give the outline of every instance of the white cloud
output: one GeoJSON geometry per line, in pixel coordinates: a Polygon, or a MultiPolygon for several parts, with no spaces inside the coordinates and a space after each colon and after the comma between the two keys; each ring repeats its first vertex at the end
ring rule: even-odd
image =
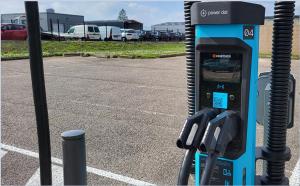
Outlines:
{"type": "MultiPolygon", "coordinates": [[[[39,0],[39,7],[40,11],[44,12],[48,8],[53,8],[56,12],[61,13],[66,13],[73,14],[84,15],[85,20],[95,20],[116,19],[121,8],[125,9],[129,18],[137,20],[143,23],[145,28],[149,29],[151,25],[164,22],[175,21],[184,21],[184,16],[183,9],[178,8],[178,1],[177,3],[177,7],[176,11],[171,8],[165,11],[165,6],[160,6],[163,4],[169,3],[168,7],[172,7],[177,0],[167,1],[162,1],[163,3],[160,4],[161,1],[146,1],[110,0],[104,0],[100,1],[90,0],[85,1],[83,0],[39,0]]],[[[0,0],[0,13],[20,13],[24,12],[24,2],[20,0],[0,0]]],[[[273,8],[274,0],[266,0],[262,1],[258,0],[251,0],[251,2],[263,4],[266,8],[266,15],[273,15],[273,8]]],[[[296,14],[300,15],[300,2],[296,0],[296,14]]],[[[182,0],[179,4],[181,3],[183,4],[182,0]]]]}
{"type": "Polygon", "coordinates": [[[134,2],[129,2],[128,5],[129,8],[134,8],[138,6],[138,4],[134,2]]]}

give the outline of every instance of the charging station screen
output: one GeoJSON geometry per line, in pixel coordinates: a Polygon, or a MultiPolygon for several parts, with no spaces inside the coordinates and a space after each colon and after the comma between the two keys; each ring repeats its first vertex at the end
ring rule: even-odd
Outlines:
{"type": "Polygon", "coordinates": [[[209,107],[223,109],[230,109],[239,110],[241,101],[241,88],[243,57],[243,53],[217,52],[200,52],[200,79],[199,83],[200,89],[200,103],[201,107],[209,107]]]}
{"type": "Polygon", "coordinates": [[[201,63],[202,75],[202,79],[205,81],[226,82],[235,83],[240,83],[241,77],[241,72],[242,56],[241,54],[223,53],[202,53],[201,57],[202,57],[201,63]]]}

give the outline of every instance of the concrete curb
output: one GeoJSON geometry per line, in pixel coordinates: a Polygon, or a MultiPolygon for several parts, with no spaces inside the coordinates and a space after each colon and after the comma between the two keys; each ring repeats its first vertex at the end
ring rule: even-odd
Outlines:
{"type": "Polygon", "coordinates": [[[82,53],[65,53],[64,52],[63,57],[70,57],[77,56],[81,56],[84,54],[82,53]]]}
{"type": "Polygon", "coordinates": [[[184,56],[187,54],[185,53],[179,53],[177,54],[172,54],[160,55],[159,58],[164,58],[173,57],[184,56]]]}
{"type": "MultiPolygon", "coordinates": [[[[133,59],[149,59],[147,58],[143,58],[142,56],[136,55],[120,55],[112,54],[114,55],[97,54],[80,52],[76,52],[74,53],[70,53],[56,54],[49,56],[42,56],[45,57],[55,57],[59,56],[68,57],[77,57],[75,56],[88,57],[93,56],[99,58],[116,58],[133,59]]],[[[176,54],[169,54],[161,55],[154,58],[165,58],[182,56],[187,55],[184,53],[180,53],[176,54]]],[[[22,57],[15,57],[5,58],[1,58],[1,61],[17,60],[24,59],[29,59],[29,57],[24,57],[20,56],[22,57]]]]}

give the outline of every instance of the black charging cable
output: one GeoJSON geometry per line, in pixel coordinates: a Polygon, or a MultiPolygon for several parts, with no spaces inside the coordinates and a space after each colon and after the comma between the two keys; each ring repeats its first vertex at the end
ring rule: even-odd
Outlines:
{"type": "Polygon", "coordinates": [[[193,115],[187,118],[184,125],[179,137],[176,143],[179,148],[187,149],[187,151],[183,160],[182,164],[180,168],[179,174],[177,182],[177,185],[188,185],[188,181],[190,173],[191,168],[193,163],[195,153],[200,145],[203,136],[208,123],[212,118],[216,117],[216,116],[219,112],[218,110],[210,108],[204,108],[193,115]]]}
{"type": "Polygon", "coordinates": [[[239,126],[239,122],[240,118],[238,113],[233,111],[225,111],[218,115],[213,119],[209,121],[199,148],[203,152],[207,152],[208,154],[206,161],[205,167],[202,174],[201,179],[200,185],[209,185],[210,179],[217,161],[217,158],[224,154],[228,145],[236,136],[238,132],[239,126]]]}

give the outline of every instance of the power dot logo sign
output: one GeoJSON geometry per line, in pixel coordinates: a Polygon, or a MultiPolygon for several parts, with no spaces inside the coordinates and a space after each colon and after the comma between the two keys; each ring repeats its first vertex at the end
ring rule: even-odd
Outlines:
{"type": "Polygon", "coordinates": [[[200,13],[201,17],[206,17],[207,13],[208,12],[204,9],[202,9],[200,13]]]}

